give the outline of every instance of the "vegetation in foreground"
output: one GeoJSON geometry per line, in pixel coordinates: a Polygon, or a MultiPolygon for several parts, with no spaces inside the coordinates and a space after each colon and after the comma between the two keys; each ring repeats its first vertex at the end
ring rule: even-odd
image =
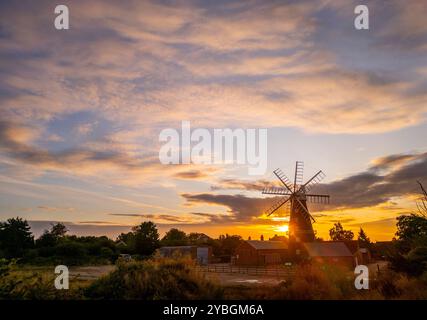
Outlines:
{"type": "Polygon", "coordinates": [[[107,275],[93,282],[84,292],[87,297],[93,299],[141,299],[145,300],[180,299],[190,300],[199,299],[219,299],[223,298],[223,290],[220,286],[205,278],[202,274],[195,271],[193,261],[185,259],[176,260],[159,258],[160,259],[152,259],[140,262],[119,263],[116,270],[107,275]]]}
{"type": "Polygon", "coordinates": [[[390,270],[379,273],[370,280],[370,290],[357,290],[354,286],[354,275],[345,270],[330,266],[315,266],[309,265],[299,266],[294,277],[275,286],[221,286],[215,281],[206,278],[205,274],[197,272],[192,261],[184,259],[152,259],[144,261],[120,262],[115,270],[105,276],[93,281],[80,281],[70,280],[70,290],[56,290],[53,285],[54,281],[52,273],[42,272],[21,271],[9,265],[1,264],[0,269],[0,299],[37,299],[41,300],[62,299],[96,299],[119,300],[125,299],[134,300],[169,300],[228,299],[304,300],[321,299],[427,299],[427,272],[416,278],[390,270]]]}

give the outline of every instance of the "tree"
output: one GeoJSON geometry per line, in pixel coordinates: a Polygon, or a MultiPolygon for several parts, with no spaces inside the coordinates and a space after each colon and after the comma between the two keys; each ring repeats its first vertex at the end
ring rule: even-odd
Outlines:
{"type": "Polygon", "coordinates": [[[134,236],[134,234],[133,232],[129,232],[127,233],[122,233],[117,237],[116,242],[123,242],[128,245],[129,245],[129,243],[134,236]]]}
{"type": "Polygon", "coordinates": [[[400,249],[403,251],[407,251],[418,246],[427,246],[427,218],[420,215],[414,214],[409,215],[404,215],[397,217],[397,230],[396,234],[400,249]]]}
{"type": "Polygon", "coordinates": [[[230,256],[234,255],[237,247],[241,244],[243,240],[242,240],[241,236],[237,235],[231,235],[226,234],[224,237],[224,235],[220,235],[218,240],[219,240],[218,256],[219,255],[223,255],[230,256]]]}
{"type": "Polygon", "coordinates": [[[18,217],[9,219],[5,222],[0,222],[0,246],[4,253],[7,258],[22,257],[25,251],[30,248],[34,246],[34,239],[27,221],[18,217]]]}
{"type": "Polygon", "coordinates": [[[334,224],[334,227],[329,230],[329,233],[331,240],[336,241],[345,241],[352,240],[354,237],[354,233],[350,230],[344,230],[340,222],[334,224]]]}
{"type": "Polygon", "coordinates": [[[391,264],[391,268],[396,271],[403,272],[410,276],[419,276],[427,270],[427,193],[422,184],[418,181],[423,195],[421,199],[417,204],[418,212],[408,215],[402,215],[397,218],[397,228],[395,246],[396,251],[389,255],[389,259],[391,264]]]}
{"type": "Polygon", "coordinates": [[[397,218],[397,230],[396,234],[399,246],[399,250],[408,251],[418,246],[427,246],[427,193],[420,181],[417,181],[421,188],[422,194],[421,202],[417,202],[418,212],[407,215],[402,215],[397,218]]]}
{"type": "Polygon", "coordinates": [[[420,181],[417,181],[420,186],[422,195],[421,199],[415,204],[417,204],[418,214],[422,216],[427,218],[427,192],[420,181]]]}
{"type": "Polygon", "coordinates": [[[144,256],[148,256],[154,253],[154,252],[159,246],[159,234],[155,224],[149,220],[148,222],[144,222],[137,226],[132,229],[134,234],[134,248],[135,252],[144,256]]]}
{"type": "Polygon", "coordinates": [[[36,243],[37,247],[51,247],[55,246],[58,242],[58,240],[64,237],[68,231],[67,227],[62,223],[57,223],[55,224],[51,224],[51,229],[49,230],[45,230],[43,234],[36,240],[36,243]]]}
{"type": "Polygon", "coordinates": [[[369,238],[365,232],[361,227],[358,234],[358,242],[360,247],[365,248],[369,248],[371,244],[371,242],[369,238]]]}
{"type": "Polygon", "coordinates": [[[55,223],[57,224],[52,224],[50,232],[53,236],[57,238],[61,238],[61,237],[65,236],[68,231],[68,230],[64,224],[62,223],[55,223]]]}
{"type": "Polygon", "coordinates": [[[187,245],[188,243],[188,238],[185,232],[175,228],[171,228],[165,235],[162,239],[161,241],[162,245],[169,246],[178,246],[187,245]]]}
{"type": "Polygon", "coordinates": [[[187,238],[190,244],[199,245],[205,244],[211,239],[206,234],[202,233],[193,232],[189,234],[187,238]]]}

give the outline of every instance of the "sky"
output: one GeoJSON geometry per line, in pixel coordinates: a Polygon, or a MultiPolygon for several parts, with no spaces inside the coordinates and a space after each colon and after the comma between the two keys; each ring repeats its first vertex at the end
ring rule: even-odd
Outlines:
{"type": "Polygon", "coordinates": [[[262,213],[276,201],[261,194],[262,189],[276,180],[272,171],[278,167],[292,177],[296,161],[303,161],[305,180],[321,169],[327,176],[314,190],[331,195],[330,205],[309,205],[317,235],[327,239],[329,229],[338,221],[356,233],[362,226],[373,241],[388,240],[394,236],[396,216],[413,212],[419,192],[417,180],[427,185],[427,1],[368,1],[370,30],[355,30],[354,23],[356,1],[96,1],[64,1],[69,9],[70,27],[67,31],[54,28],[56,1],[0,1],[0,221],[17,216],[27,219],[37,236],[54,221],[65,221],[71,233],[115,236],[144,221],[154,221],[162,234],[173,226],[188,232],[203,232],[213,237],[227,233],[253,237],[283,235],[287,210],[280,210],[274,217],[266,218],[262,213]],[[182,121],[190,121],[192,128],[220,129],[225,128],[268,128],[267,172],[261,176],[248,175],[247,166],[238,164],[214,165],[189,164],[165,165],[159,161],[159,133],[166,128],[180,128],[182,121]]]}

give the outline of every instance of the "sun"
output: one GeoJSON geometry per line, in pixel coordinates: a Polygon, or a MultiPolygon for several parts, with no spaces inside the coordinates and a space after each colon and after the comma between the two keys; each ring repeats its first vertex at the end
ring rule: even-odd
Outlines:
{"type": "Polygon", "coordinates": [[[287,225],[280,225],[282,226],[278,226],[275,230],[276,231],[284,233],[288,232],[289,228],[289,226],[287,225]]]}

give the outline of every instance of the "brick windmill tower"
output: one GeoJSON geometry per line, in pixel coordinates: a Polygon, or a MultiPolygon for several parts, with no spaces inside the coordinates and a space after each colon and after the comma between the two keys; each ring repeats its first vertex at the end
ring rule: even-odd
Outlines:
{"type": "Polygon", "coordinates": [[[274,170],[273,172],[283,185],[284,187],[265,188],[262,193],[265,194],[284,196],[265,212],[268,217],[286,204],[290,206],[289,238],[291,241],[302,242],[314,242],[315,236],[312,224],[315,220],[308,210],[307,202],[329,204],[329,195],[319,194],[312,194],[308,192],[326,176],[322,171],[318,172],[304,184],[303,181],[303,162],[297,161],[295,171],[294,182],[292,183],[283,172],[279,169],[274,170]]]}

